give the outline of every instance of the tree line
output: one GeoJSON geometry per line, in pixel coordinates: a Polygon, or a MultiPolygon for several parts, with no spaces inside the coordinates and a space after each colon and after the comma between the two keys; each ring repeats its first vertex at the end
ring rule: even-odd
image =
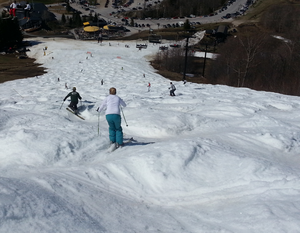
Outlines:
{"type": "Polygon", "coordinates": [[[218,50],[219,56],[211,65],[206,78],[213,84],[224,84],[239,87],[246,87],[258,90],[262,90],[276,92],[293,95],[300,95],[300,81],[299,77],[300,69],[300,62],[299,58],[300,54],[300,24],[300,6],[292,4],[279,4],[271,7],[264,13],[258,25],[250,25],[239,28],[240,32],[235,36],[229,37],[226,43],[222,44],[218,50]]]}
{"type": "Polygon", "coordinates": [[[165,0],[155,6],[147,7],[147,2],[145,2],[144,10],[138,11],[133,14],[131,13],[128,14],[129,18],[130,16],[135,15],[140,18],[152,17],[153,18],[162,18],[183,17],[193,15],[198,16],[203,15],[207,15],[213,12],[223,6],[226,0],[165,0]]]}
{"type": "MultiPolygon", "coordinates": [[[[188,73],[195,74],[201,82],[213,84],[222,84],[237,87],[245,87],[257,90],[269,91],[293,95],[300,95],[300,79],[298,76],[300,73],[300,23],[300,5],[289,2],[271,6],[266,10],[258,23],[245,23],[239,26],[236,33],[229,34],[225,42],[217,44],[216,49],[218,56],[215,60],[210,60],[203,78],[205,62],[203,58],[196,60],[191,52],[188,53],[188,60],[186,69],[188,73]]],[[[160,51],[153,62],[157,68],[166,69],[173,72],[182,73],[184,69],[185,54],[184,52],[185,48],[179,49],[177,48],[172,50],[160,51]]],[[[198,46],[205,52],[205,46],[209,45],[211,52],[215,51],[216,39],[213,37],[205,37],[198,46]]]]}

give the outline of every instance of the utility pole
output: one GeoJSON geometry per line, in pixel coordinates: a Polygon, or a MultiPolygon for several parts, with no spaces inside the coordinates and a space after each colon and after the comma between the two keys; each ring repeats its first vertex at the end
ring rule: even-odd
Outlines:
{"type": "Polygon", "coordinates": [[[182,81],[183,81],[187,78],[184,77],[186,77],[186,73],[187,61],[188,45],[189,39],[191,37],[187,36],[186,41],[185,53],[185,57],[184,70],[183,77],[182,81]]]}
{"type": "Polygon", "coordinates": [[[184,69],[182,81],[185,81],[186,80],[186,76],[187,62],[188,48],[189,38],[193,37],[193,33],[195,33],[195,30],[193,29],[189,29],[191,30],[188,30],[186,34],[183,36],[186,37],[185,55],[185,58],[184,69]]]}

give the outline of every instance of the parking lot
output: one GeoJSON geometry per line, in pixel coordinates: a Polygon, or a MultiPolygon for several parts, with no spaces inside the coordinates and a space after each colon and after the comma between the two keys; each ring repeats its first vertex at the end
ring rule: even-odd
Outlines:
{"type": "Polygon", "coordinates": [[[231,0],[226,3],[223,7],[217,10],[213,13],[209,15],[199,16],[191,15],[179,18],[180,17],[166,18],[156,18],[134,19],[134,26],[129,26],[130,22],[128,18],[124,18],[121,13],[127,11],[141,10],[145,7],[160,4],[161,1],[130,0],[123,5],[121,5],[117,2],[108,0],[100,0],[100,4],[95,6],[86,5],[75,2],[70,5],[75,9],[78,10],[87,15],[91,13],[93,14],[96,13],[111,24],[120,25],[126,25],[133,34],[141,30],[149,30],[149,28],[157,29],[158,27],[163,28],[172,28],[181,26],[188,18],[191,24],[191,25],[195,25],[218,22],[225,21],[230,21],[234,18],[244,14],[254,0],[231,0]]]}

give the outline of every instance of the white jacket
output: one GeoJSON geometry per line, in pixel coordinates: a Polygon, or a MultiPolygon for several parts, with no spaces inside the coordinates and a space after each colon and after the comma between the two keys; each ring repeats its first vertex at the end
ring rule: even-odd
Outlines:
{"type": "Polygon", "coordinates": [[[16,9],[17,8],[17,4],[13,2],[10,6],[11,9],[16,9]]]}
{"type": "Polygon", "coordinates": [[[176,90],[176,88],[174,84],[171,84],[170,88],[168,89],[175,90],[176,90]]]}
{"type": "Polygon", "coordinates": [[[31,10],[31,8],[30,4],[27,4],[25,8],[23,9],[26,10],[31,10]]]}
{"type": "Polygon", "coordinates": [[[99,107],[97,111],[100,112],[105,108],[106,108],[106,112],[105,113],[106,115],[111,114],[116,114],[120,115],[120,105],[123,105],[121,106],[126,107],[126,105],[124,101],[119,97],[116,95],[109,95],[104,99],[102,103],[99,107]]]}

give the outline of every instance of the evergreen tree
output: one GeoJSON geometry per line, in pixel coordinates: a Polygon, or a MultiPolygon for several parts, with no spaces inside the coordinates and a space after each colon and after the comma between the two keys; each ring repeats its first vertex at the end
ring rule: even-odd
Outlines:
{"type": "Polygon", "coordinates": [[[187,31],[191,29],[190,23],[188,19],[186,19],[186,20],[183,27],[185,31],[187,31]]]}
{"type": "Polygon", "coordinates": [[[62,24],[65,24],[66,23],[66,19],[65,14],[62,14],[62,16],[61,20],[62,24]]]}
{"type": "Polygon", "coordinates": [[[6,48],[13,47],[20,44],[22,41],[23,40],[23,36],[18,23],[17,19],[13,20],[9,19],[4,19],[0,18],[0,50],[2,50],[6,48]]]}
{"type": "Polygon", "coordinates": [[[69,22],[69,26],[72,27],[73,25],[73,19],[74,18],[70,17],[69,22]]]}
{"type": "Polygon", "coordinates": [[[82,25],[82,20],[80,15],[77,11],[73,16],[74,17],[74,21],[75,27],[81,27],[82,25]]]}
{"type": "Polygon", "coordinates": [[[71,8],[69,2],[66,2],[66,11],[69,12],[71,11],[71,8]]]}

